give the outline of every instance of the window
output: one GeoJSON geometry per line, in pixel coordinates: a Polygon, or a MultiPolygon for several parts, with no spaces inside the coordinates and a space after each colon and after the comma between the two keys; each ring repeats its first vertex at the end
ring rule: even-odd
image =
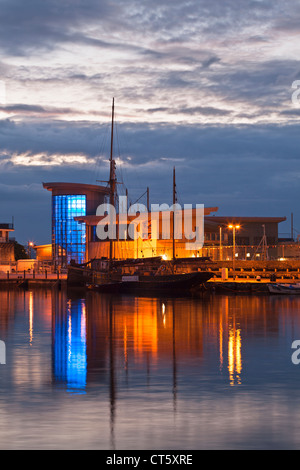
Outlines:
{"type": "Polygon", "coordinates": [[[98,241],[97,232],[97,226],[91,226],[91,237],[90,241],[92,242],[96,242],[98,241]]]}
{"type": "Polygon", "coordinates": [[[250,243],[250,241],[249,237],[238,236],[237,238],[236,236],[236,244],[239,245],[249,245],[250,243]]]}

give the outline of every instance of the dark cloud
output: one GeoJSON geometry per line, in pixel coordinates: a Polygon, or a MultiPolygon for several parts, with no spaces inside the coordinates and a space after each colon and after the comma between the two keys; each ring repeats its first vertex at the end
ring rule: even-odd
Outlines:
{"type": "Polygon", "coordinates": [[[133,30],[139,35],[146,32],[154,34],[165,45],[174,42],[185,42],[191,39],[198,39],[203,34],[216,37],[222,34],[224,38],[250,25],[258,26],[274,20],[273,16],[279,13],[279,2],[247,0],[240,2],[233,0],[215,3],[208,0],[172,1],[156,2],[148,0],[141,1],[133,0],[118,0],[113,1],[103,0],[74,0],[70,1],[48,0],[29,0],[25,2],[21,0],[2,0],[0,14],[0,30],[1,48],[10,54],[18,54],[23,55],[31,50],[44,49],[52,49],[58,45],[66,42],[75,44],[79,43],[104,48],[119,47],[117,48],[141,47],[141,41],[132,39],[130,44],[127,35],[121,39],[124,34],[129,33],[133,30]],[[108,38],[115,37],[118,32],[121,40],[117,41],[108,38]]]}
{"type": "MultiPolygon", "coordinates": [[[[297,125],[285,126],[266,125],[262,126],[207,126],[135,125],[129,124],[118,124],[118,144],[114,153],[124,164],[118,163],[118,179],[128,187],[131,200],[135,200],[143,194],[146,187],[150,186],[151,202],[170,202],[172,193],[172,167],[176,165],[180,203],[203,203],[207,206],[219,206],[220,214],[245,215],[279,215],[287,216],[292,212],[299,217],[297,205],[300,177],[299,149],[300,139],[297,125]]],[[[18,222],[18,235],[30,237],[30,229],[40,243],[50,241],[50,194],[42,189],[42,181],[67,181],[93,183],[108,178],[109,137],[107,148],[100,152],[100,142],[109,129],[85,123],[66,123],[50,122],[41,126],[13,124],[8,121],[0,122],[0,136],[7,150],[0,157],[0,195],[3,202],[0,211],[1,216],[13,214],[18,222]],[[36,166],[24,165],[13,160],[13,155],[30,150],[32,154],[43,151],[48,160],[36,166]],[[55,152],[71,155],[79,150],[87,159],[81,163],[66,160],[62,166],[44,164],[50,162],[55,152]],[[35,220],[39,213],[39,223],[35,220]]]]}
{"type": "Polygon", "coordinates": [[[46,107],[37,105],[15,104],[14,105],[0,106],[0,112],[2,111],[8,114],[18,115],[22,115],[26,118],[32,115],[65,115],[72,114],[76,113],[76,110],[70,108],[66,108],[46,107]]]}
{"type": "Polygon", "coordinates": [[[299,134],[297,123],[299,112],[291,103],[291,83],[300,77],[300,66],[293,41],[299,28],[299,14],[296,1],[231,0],[214,2],[210,0],[68,0],[61,2],[57,0],[2,0],[0,14],[0,79],[7,84],[8,102],[0,107],[1,116],[10,117],[0,122],[0,218],[14,215],[22,242],[31,237],[31,229],[41,244],[50,240],[50,194],[42,189],[42,180],[91,182],[108,177],[109,133],[109,109],[106,102],[114,95],[125,111],[120,113],[124,120],[118,127],[116,152],[123,164],[118,166],[118,179],[124,179],[135,201],[149,185],[153,202],[170,201],[172,185],[171,169],[175,163],[178,174],[178,187],[183,201],[220,207],[220,213],[251,215],[287,215],[293,210],[297,221],[297,206],[300,171],[298,162],[299,134]],[[244,119],[253,125],[241,125],[244,119]]]}
{"type": "Polygon", "coordinates": [[[212,107],[204,107],[199,106],[195,107],[190,107],[174,108],[170,107],[150,108],[146,111],[150,113],[154,113],[161,112],[171,114],[184,114],[193,115],[216,116],[222,116],[230,114],[230,111],[224,109],[220,109],[212,107]]]}
{"type": "Polygon", "coordinates": [[[70,40],[69,36],[88,22],[97,19],[102,20],[106,19],[112,14],[113,10],[112,3],[105,0],[98,1],[92,0],[76,0],[60,2],[59,0],[44,0],[41,2],[38,0],[28,0],[24,2],[21,0],[1,0],[0,21],[1,27],[0,32],[1,44],[1,48],[10,54],[23,55],[25,51],[32,50],[39,48],[54,48],[58,43],[70,40]]]}

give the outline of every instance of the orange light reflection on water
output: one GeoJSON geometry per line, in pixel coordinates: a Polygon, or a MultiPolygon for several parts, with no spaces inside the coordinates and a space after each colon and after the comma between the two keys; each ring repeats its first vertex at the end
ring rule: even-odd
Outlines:
{"type": "Polygon", "coordinates": [[[220,370],[222,370],[224,365],[224,349],[227,342],[228,354],[227,352],[228,360],[228,366],[229,382],[231,386],[237,385],[241,385],[242,359],[242,349],[241,330],[240,325],[233,312],[230,311],[230,301],[229,297],[222,298],[222,313],[219,318],[219,354],[220,370]]]}
{"type": "Polygon", "coordinates": [[[32,346],[33,338],[33,326],[34,310],[33,297],[33,293],[31,290],[29,293],[29,338],[30,346],[32,346]]]}
{"type": "Polygon", "coordinates": [[[240,330],[234,326],[229,329],[228,348],[228,366],[230,385],[232,386],[241,384],[242,359],[241,358],[241,337],[240,330]]]}

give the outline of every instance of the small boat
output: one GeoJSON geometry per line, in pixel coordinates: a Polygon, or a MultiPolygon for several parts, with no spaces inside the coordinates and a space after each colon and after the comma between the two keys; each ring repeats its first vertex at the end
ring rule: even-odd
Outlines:
{"type": "Polygon", "coordinates": [[[275,294],[295,295],[300,295],[300,283],[290,284],[283,284],[276,283],[272,284],[268,284],[268,289],[270,293],[275,294]]]}

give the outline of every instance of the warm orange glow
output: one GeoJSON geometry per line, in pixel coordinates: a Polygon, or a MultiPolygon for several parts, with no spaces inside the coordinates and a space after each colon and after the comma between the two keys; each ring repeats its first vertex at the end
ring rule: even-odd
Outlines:
{"type": "Polygon", "coordinates": [[[34,310],[33,297],[33,293],[31,290],[29,293],[29,329],[30,345],[32,345],[33,337],[33,324],[34,310]]]}
{"type": "Polygon", "coordinates": [[[220,370],[222,370],[223,366],[223,325],[222,316],[220,316],[219,325],[219,344],[220,362],[220,370]]]}
{"type": "Polygon", "coordinates": [[[158,331],[157,318],[155,308],[155,304],[146,302],[142,302],[141,305],[142,314],[137,310],[137,311],[134,317],[134,331],[133,329],[134,347],[135,351],[141,356],[145,352],[151,352],[154,359],[157,355],[158,345],[158,331]]]}
{"type": "Polygon", "coordinates": [[[125,368],[127,371],[128,367],[128,334],[126,320],[125,318],[125,322],[123,335],[124,353],[124,358],[125,368]]]}
{"type": "Polygon", "coordinates": [[[242,370],[241,343],[241,337],[240,330],[234,326],[229,329],[228,352],[228,369],[229,373],[230,385],[233,386],[236,384],[241,385],[241,379],[240,375],[242,370]]]}

